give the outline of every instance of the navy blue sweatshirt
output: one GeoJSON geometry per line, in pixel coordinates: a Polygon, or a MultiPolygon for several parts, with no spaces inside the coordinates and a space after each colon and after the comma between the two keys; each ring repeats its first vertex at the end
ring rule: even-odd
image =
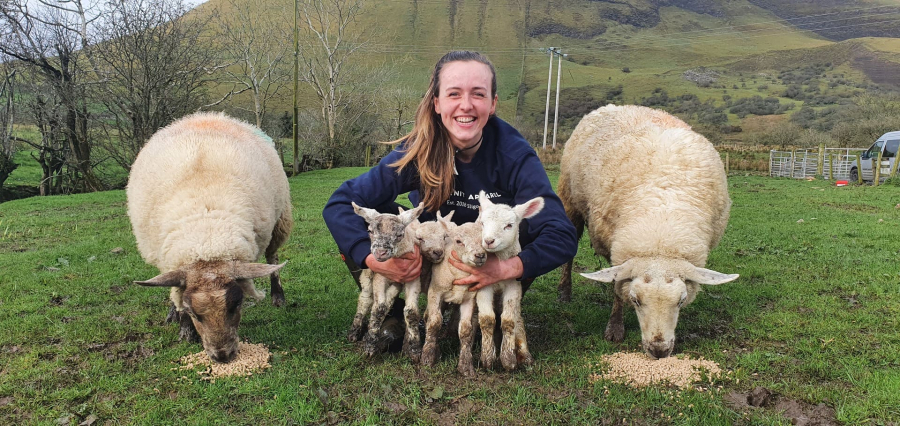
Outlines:
{"type": "MultiPolygon", "coordinates": [[[[519,255],[524,267],[522,279],[531,278],[547,273],[573,258],[577,250],[576,231],[565,213],[562,203],[554,192],[544,169],[535,152],[520,133],[507,123],[493,115],[484,127],[482,144],[469,164],[457,160],[453,194],[440,209],[442,216],[454,211],[453,221],[458,224],[476,221],[479,205],[477,198],[480,190],[484,190],[493,203],[517,205],[539,196],[544,198],[545,204],[543,210],[520,225],[520,240],[523,250],[519,255]]],[[[400,194],[408,193],[414,207],[420,202],[418,172],[413,162],[399,174],[389,165],[400,159],[404,153],[405,143],[401,143],[397,148],[382,159],[379,164],[360,176],[345,182],[334,192],[323,210],[323,217],[341,252],[347,254],[359,265],[364,265],[364,259],[371,253],[366,222],[352,210],[351,201],[361,206],[387,211],[378,207],[391,205],[400,194]]],[[[419,219],[424,222],[435,218],[434,212],[423,212],[419,219]]]]}

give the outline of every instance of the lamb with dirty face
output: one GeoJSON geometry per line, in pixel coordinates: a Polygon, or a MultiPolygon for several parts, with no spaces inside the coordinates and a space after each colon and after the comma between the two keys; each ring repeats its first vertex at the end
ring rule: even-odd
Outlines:
{"type": "MultiPolygon", "coordinates": [[[[421,356],[421,344],[418,328],[419,319],[418,300],[421,289],[421,278],[403,284],[390,281],[388,278],[369,269],[364,269],[360,277],[361,291],[359,296],[357,310],[348,337],[351,342],[359,341],[363,334],[363,323],[368,315],[368,329],[364,342],[364,352],[370,357],[385,351],[390,343],[381,337],[381,327],[400,290],[403,289],[406,298],[404,307],[405,333],[402,352],[409,356],[412,361],[418,363],[421,356]]],[[[415,209],[404,211],[401,207],[399,214],[380,213],[376,210],[362,207],[352,203],[355,212],[367,222],[371,246],[371,254],[380,262],[415,251],[415,229],[410,229],[424,208],[421,202],[415,209]]]]}
{"type": "MultiPolygon", "coordinates": [[[[651,356],[661,358],[671,355],[675,345],[675,331],[681,308],[693,301],[701,285],[718,285],[738,279],[738,274],[725,274],[704,268],[710,251],[717,245],[725,231],[731,206],[723,164],[711,143],[679,119],[665,112],[639,106],[608,105],[591,112],[582,119],[566,143],[560,166],[559,193],[567,214],[580,235],[587,224],[594,253],[606,258],[614,266],[584,276],[597,281],[614,283],[614,303],[605,334],[607,340],[621,342],[624,338],[623,305],[628,302],[635,308],[640,325],[644,350],[651,356]]],[[[572,261],[563,266],[559,287],[561,301],[571,300],[571,273],[572,261]]]]}
{"type": "Polygon", "coordinates": [[[139,153],[132,167],[126,192],[129,216],[140,252],[144,260],[160,269],[161,274],[149,280],[135,282],[140,285],[170,287],[171,308],[167,319],[180,322],[180,339],[195,340],[198,332],[205,351],[214,362],[226,363],[234,359],[238,350],[238,329],[243,299],[248,295],[258,300],[264,299],[264,293],[256,289],[252,279],[269,275],[273,306],[283,306],[285,299],[280,280],[277,249],[287,240],[293,225],[288,183],[271,139],[254,126],[220,113],[199,113],[181,119],[155,133],[139,153]],[[267,264],[254,263],[264,253],[267,264]]]}

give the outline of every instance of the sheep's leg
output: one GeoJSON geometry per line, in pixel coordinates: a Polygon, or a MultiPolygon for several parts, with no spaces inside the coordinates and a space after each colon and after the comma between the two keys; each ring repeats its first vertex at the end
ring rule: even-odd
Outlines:
{"type": "Polygon", "coordinates": [[[418,326],[420,317],[418,306],[418,301],[421,284],[419,279],[406,283],[404,291],[406,299],[404,310],[404,315],[406,330],[403,346],[403,353],[407,354],[413,363],[419,363],[422,352],[422,349],[418,326]]]}
{"type": "Polygon", "coordinates": [[[351,342],[357,342],[362,338],[364,331],[364,323],[366,316],[370,313],[373,303],[373,273],[367,269],[362,271],[360,278],[361,291],[358,300],[358,304],[351,328],[348,334],[348,340],[351,342]]]}
{"type": "Polygon", "coordinates": [[[609,321],[604,334],[605,339],[612,342],[621,343],[624,339],[624,331],[623,312],[624,302],[614,290],[614,301],[609,321]]]}
{"type": "MultiPolygon", "coordinates": [[[[521,308],[521,290],[520,295],[516,301],[515,308],[517,312],[516,316],[515,341],[517,361],[518,365],[528,366],[533,364],[534,360],[528,348],[525,326],[521,308]]],[[[520,285],[518,281],[514,285],[520,285]]]]}
{"type": "Polygon", "coordinates": [[[423,365],[433,366],[437,363],[440,353],[437,344],[437,337],[441,330],[443,320],[441,311],[442,299],[442,294],[437,291],[428,291],[428,301],[426,311],[426,331],[425,342],[422,350],[421,361],[423,365]]]}
{"type": "Polygon", "coordinates": [[[500,357],[501,363],[506,370],[510,371],[516,368],[520,356],[526,359],[531,358],[530,353],[527,353],[527,342],[525,345],[526,354],[518,354],[517,350],[519,346],[516,338],[520,336],[524,337],[524,326],[521,331],[517,329],[522,325],[521,316],[521,307],[520,307],[522,292],[521,285],[516,281],[507,283],[503,292],[503,309],[501,315],[501,328],[503,336],[500,353],[500,357]]]}
{"type": "Polygon", "coordinates": [[[474,336],[473,312],[475,304],[474,298],[469,298],[469,300],[463,302],[460,306],[460,319],[459,326],[460,352],[457,369],[460,374],[467,378],[471,378],[475,377],[475,373],[473,364],[472,347],[474,336]]]}
{"type": "Polygon", "coordinates": [[[386,278],[376,273],[373,280],[373,305],[369,320],[369,329],[365,340],[364,351],[366,355],[370,357],[385,350],[388,342],[380,342],[380,333],[383,322],[390,308],[386,299],[389,284],[386,278]]]}
{"type": "Polygon", "coordinates": [[[496,361],[496,352],[494,342],[494,333],[496,322],[496,316],[493,305],[494,301],[494,295],[493,286],[488,286],[478,291],[476,295],[476,302],[478,309],[478,321],[482,336],[481,351],[481,362],[482,368],[492,369],[496,361]]]}
{"type": "MultiPolygon", "coordinates": [[[[558,286],[558,300],[561,302],[571,302],[572,290],[571,276],[574,260],[575,259],[571,259],[562,266],[561,271],[560,280],[558,286]]],[[[566,209],[570,220],[575,225],[577,240],[580,240],[583,233],[584,225],[584,221],[582,217],[574,213],[569,213],[570,209],[566,209]]]]}
{"type": "MultiPolygon", "coordinates": [[[[290,233],[293,223],[292,218],[289,212],[284,212],[275,225],[270,242],[265,251],[266,260],[268,264],[277,265],[279,262],[277,251],[280,246],[286,241],[290,233]]],[[[278,307],[284,306],[285,298],[283,289],[280,278],[280,271],[270,274],[272,305],[278,307]]]]}

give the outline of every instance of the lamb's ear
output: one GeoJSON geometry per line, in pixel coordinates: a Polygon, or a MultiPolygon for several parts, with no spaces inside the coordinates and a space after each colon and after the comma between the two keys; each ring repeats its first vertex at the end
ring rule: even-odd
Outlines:
{"type": "Polygon", "coordinates": [[[277,272],[285,266],[286,262],[279,265],[275,265],[259,263],[243,263],[235,262],[233,275],[235,279],[251,279],[259,277],[269,276],[273,273],[277,272]]]}
{"type": "Polygon", "coordinates": [[[356,214],[364,218],[368,222],[374,219],[379,214],[376,210],[362,207],[358,205],[354,202],[351,202],[352,205],[356,214]]]}
{"type": "Polygon", "coordinates": [[[437,213],[437,217],[438,221],[443,222],[451,222],[453,216],[455,212],[455,210],[447,214],[446,216],[442,217],[441,216],[439,210],[437,213]]]}
{"type": "Polygon", "coordinates": [[[684,278],[699,284],[710,285],[718,285],[730,282],[739,278],[739,274],[725,274],[715,271],[697,267],[684,278]]]}
{"type": "Polygon", "coordinates": [[[592,280],[601,282],[612,283],[618,280],[630,278],[629,277],[619,276],[621,273],[626,272],[626,268],[629,262],[626,262],[620,265],[615,266],[590,273],[581,273],[581,275],[592,280]]]}
{"type": "Polygon", "coordinates": [[[537,197],[522,204],[518,205],[514,207],[514,211],[519,218],[526,219],[532,217],[538,213],[543,209],[545,203],[543,197],[537,197]]]}
{"type": "Polygon", "coordinates": [[[399,216],[404,225],[409,225],[413,221],[417,219],[422,212],[424,208],[424,204],[420,203],[418,206],[411,210],[407,211],[403,211],[401,207],[401,212],[399,216]]]}
{"type": "Polygon", "coordinates": [[[486,206],[491,206],[495,203],[492,203],[486,196],[486,194],[482,189],[479,193],[479,203],[482,208],[486,206]]]}
{"type": "Polygon", "coordinates": [[[185,272],[178,270],[175,271],[167,272],[145,281],[134,281],[134,284],[145,286],[172,287],[184,287],[186,276],[185,272]]]}

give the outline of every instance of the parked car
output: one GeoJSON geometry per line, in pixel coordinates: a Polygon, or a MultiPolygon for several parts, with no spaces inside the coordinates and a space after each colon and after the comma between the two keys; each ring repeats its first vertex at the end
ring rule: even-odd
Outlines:
{"type": "Polygon", "coordinates": [[[874,171],[873,164],[878,161],[879,155],[881,153],[881,168],[879,175],[880,181],[886,179],[889,175],[897,159],[898,147],[900,147],[900,130],[886,133],[877,139],[873,145],[861,155],[861,170],[857,170],[856,165],[853,165],[850,172],[850,181],[854,182],[858,181],[860,172],[864,181],[870,182],[874,181],[874,171]]]}

